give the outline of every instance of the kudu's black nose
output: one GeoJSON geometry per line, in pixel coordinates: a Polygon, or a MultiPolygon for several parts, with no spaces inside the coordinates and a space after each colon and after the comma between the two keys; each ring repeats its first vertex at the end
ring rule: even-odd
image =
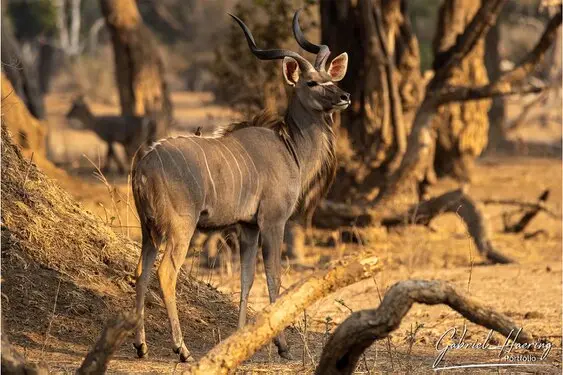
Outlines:
{"type": "Polygon", "coordinates": [[[343,101],[349,101],[350,99],[350,95],[349,93],[345,93],[341,95],[340,98],[343,101]]]}

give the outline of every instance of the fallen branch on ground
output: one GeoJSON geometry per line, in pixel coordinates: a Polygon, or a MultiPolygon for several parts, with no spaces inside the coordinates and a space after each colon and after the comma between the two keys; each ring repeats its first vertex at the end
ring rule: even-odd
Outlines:
{"type": "Polygon", "coordinates": [[[519,220],[515,223],[511,224],[507,215],[504,216],[504,233],[519,233],[525,230],[525,229],[535,216],[542,210],[545,203],[549,197],[550,190],[546,189],[538,198],[538,201],[535,206],[532,206],[529,211],[525,212],[519,220]]]}
{"type": "Polygon", "coordinates": [[[188,369],[184,374],[227,374],[269,342],[302,313],[304,309],[314,302],[336,290],[371,276],[376,268],[377,258],[366,258],[368,259],[355,260],[346,265],[340,264],[327,271],[319,271],[285,292],[274,304],[270,305],[257,317],[255,322],[246,326],[216,346],[195,364],[188,369]]]}
{"type": "Polygon", "coordinates": [[[324,199],[320,202],[313,216],[313,225],[318,228],[335,229],[342,227],[353,226],[363,227],[375,224],[374,217],[367,207],[353,204],[340,203],[324,199]]]}
{"type": "MultiPolygon", "coordinates": [[[[398,328],[402,320],[414,303],[421,303],[429,305],[445,304],[458,312],[470,321],[498,332],[507,337],[514,335],[520,329],[509,318],[488,308],[471,298],[459,293],[453,286],[441,281],[410,280],[399,282],[389,289],[380,305],[377,309],[359,311],[354,313],[335,329],[324,348],[316,373],[325,375],[338,374],[352,374],[362,353],[375,341],[387,337],[390,333],[398,328]]],[[[528,334],[522,331],[516,338],[517,343],[528,343],[533,340],[528,334]]]]}
{"type": "Polygon", "coordinates": [[[391,218],[383,219],[382,224],[386,226],[393,226],[409,224],[417,224],[428,225],[431,220],[443,213],[448,212],[457,214],[466,224],[469,233],[473,239],[480,253],[493,263],[499,263],[504,264],[514,262],[511,259],[503,255],[494,249],[490,239],[489,226],[485,216],[475,202],[463,190],[458,189],[427,200],[413,206],[404,214],[391,218]]]}
{"type": "MultiPolygon", "coordinates": [[[[508,199],[487,199],[482,201],[483,204],[488,205],[504,205],[517,206],[523,209],[536,209],[544,212],[552,218],[559,219],[561,215],[559,215],[546,205],[545,201],[541,199],[541,195],[540,197],[537,202],[524,202],[516,200],[508,199]]],[[[545,190],[543,194],[545,194],[545,190]]]]}
{"type": "Polygon", "coordinates": [[[134,313],[124,313],[109,321],[102,333],[100,338],[92,350],[88,353],[81,366],[77,371],[77,375],[94,374],[101,374],[106,372],[108,364],[115,351],[119,348],[129,333],[134,330],[140,321],[134,313]]]}

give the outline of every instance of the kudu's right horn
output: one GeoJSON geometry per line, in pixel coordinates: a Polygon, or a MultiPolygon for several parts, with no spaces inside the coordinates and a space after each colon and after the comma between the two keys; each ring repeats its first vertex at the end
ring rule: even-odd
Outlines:
{"type": "Polygon", "coordinates": [[[314,65],[315,69],[320,70],[325,70],[325,65],[328,58],[330,54],[330,48],[326,45],[317,45],[307,40],[300,27],[299,22],[299,16],[302,9],[300,9],[295,12],[293,19],[293,30],[294,36],[299,45],[305,50],[309,52],[317,55],[314,65]]]}
{"type": "Polygon", "coordinates": [[[255,56],[262,60],[269,60],[282,59],[285,57],[291,57],[295,59],[299,65],[300,69],[303,71],[309,71],[314,69],[310,62],[296,52],[291,51],[283,49],[273,49],[263,50],[258,48],[256,44],[252,34],[248,28],[241,19],[229,13],[229,14],[239,25],[243,31],[250,49],[255,56]]]}

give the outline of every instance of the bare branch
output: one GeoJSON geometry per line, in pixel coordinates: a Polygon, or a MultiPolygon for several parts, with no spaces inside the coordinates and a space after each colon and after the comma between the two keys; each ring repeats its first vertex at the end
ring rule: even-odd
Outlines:
{"type": "Polygon", "coordinates": [[[354,283],[360,280],[371,276],[376,268],[377,258],[368,258],[360,260],[355,260],[345,265],[341,264],[334,267],[328,271],[321,271],[314,274],[285,292],[276,302],[266,307],[260,315],[256,318],[255,322],[244,327],[219,344],[210,351],[194,365],[183,374],[226,374],[232,372],[238,365],[251,356],[264,345],[276,336],[298,316],[302,314],[303,310],[312,303],[338,289],[354,283]]]}
{"type": "Polygon", "coordinates": [[[454,68],[458,66],[465,57],[474,47],[480,38],[484,36],[492,25],[494,24],[506,0],[491,0],[483,2],[480,8],[470,22],[462,34],[458,36],[456,43],[450,48],[437,56],[434,65],[435,74],[428,86],[429,90],[436,90],[443,86],[446,82],[454,68]]]}
{"type": "Polygon", "coordinates": [[[560,11],[551,19],[539,41],[534,48],[519,65],[512,70],[506,73],[499,78],[500,83],[523,81],[527,76],[533,72],[538,64],[543,58],[546,52],[556,39],[559,28],[562,22],[562,13],[560,11]]]}
{"type": "Polygon", "coordinates": [[[415,302],[430,305],[445,304],[457,311],[468,320],[475,323],[498,332],[507,337],[515,336],[518,343],[529,343],[533,338],[523,331],[517,336],[519,329],[509,318],[485,306],[473,299],[459,292],[452,286],[442,281],[409,280],[399,282],[390,288],[380,305],[377,309],[359,311],[354,313],[341,324],[334,332],[325,346],[316,373],[325,375],[340,374],[352,374],[362,353],[375,341],[387,337],[390,333],[398,328],[402,320],[415,302]]]}
{"type": "Polygon", "coordinates": [[[547,197],[543,198],[545,193],[549,193],[549,189],[542,193],[539,198],[537,202],[524,202],[516,200],[508,199],[487,199],[482,201],[483,204],[500,205],[518,206],[523,209],[537,210],[542,211],[552,218],[556,219],[560,219],[560,215],[547,206],[545,202],[547,199],[547,197]]]}
{"type": "Polygon", "coordinates": [[[439,104],[445,104],[451,102],[455,102],[477,100],[501,96],[535,94],[543,92],[548,87],[543,87],[530,85],[516,86],[516,87],[509,83],[502,84],[497,81],[495,84],[478,87],[452,87],[442,90],[437,93],[431,93],[431,95],[437,95],[439,104]]]}
{"type": "Polygon", "coordinates": [[[549,196],[551,190],[547,189],[538,197],[538,201],[535,207],[531,207],[516,223],[508,225],[505,222],[505,233],[519,233],[525,230],[528,225],[542,209],[549,196]]]}
{"type": "Polygon", "coordinates": [[[450,88],[446,90],[438,92],[430,92],[430,96],[437,96],[439,104],[455,101],[461,101],[481,99],[497,96],[501,96],[518,94],[539,93],[546,87],[540,87],[528,84],[526,85],[515,86],[514,84],[522,81],[534,71],[537,65],[543,58],[549,47],[553,44],[562,21],[562,14],[560,12],[551,19],[542,36],[534,48],[519,65],[512,70],[500,76],[498,80],[488,85],[473,88],[467,87],[450,88]]]}

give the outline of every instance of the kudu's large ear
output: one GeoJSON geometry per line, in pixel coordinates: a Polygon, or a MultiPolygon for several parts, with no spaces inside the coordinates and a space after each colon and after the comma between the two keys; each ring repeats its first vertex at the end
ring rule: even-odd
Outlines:
{"type": "Polygon", "coordinates": [[[286,81],[289,85],[294,86],[298,82],[300,73],[300,69],[298,64],[296,60],[291,57],[284,57],[282,65],[283,73],[284,77],[286,81]]]}
{"type": "Polygon", "coordinates": [[[327,72],[331,77],[334,82],[339,81],[343,79],[345,75],[347,70],[348,60],[348,56],[346,52],[344,52],[332,60],[328,69],[327,72]]]}

